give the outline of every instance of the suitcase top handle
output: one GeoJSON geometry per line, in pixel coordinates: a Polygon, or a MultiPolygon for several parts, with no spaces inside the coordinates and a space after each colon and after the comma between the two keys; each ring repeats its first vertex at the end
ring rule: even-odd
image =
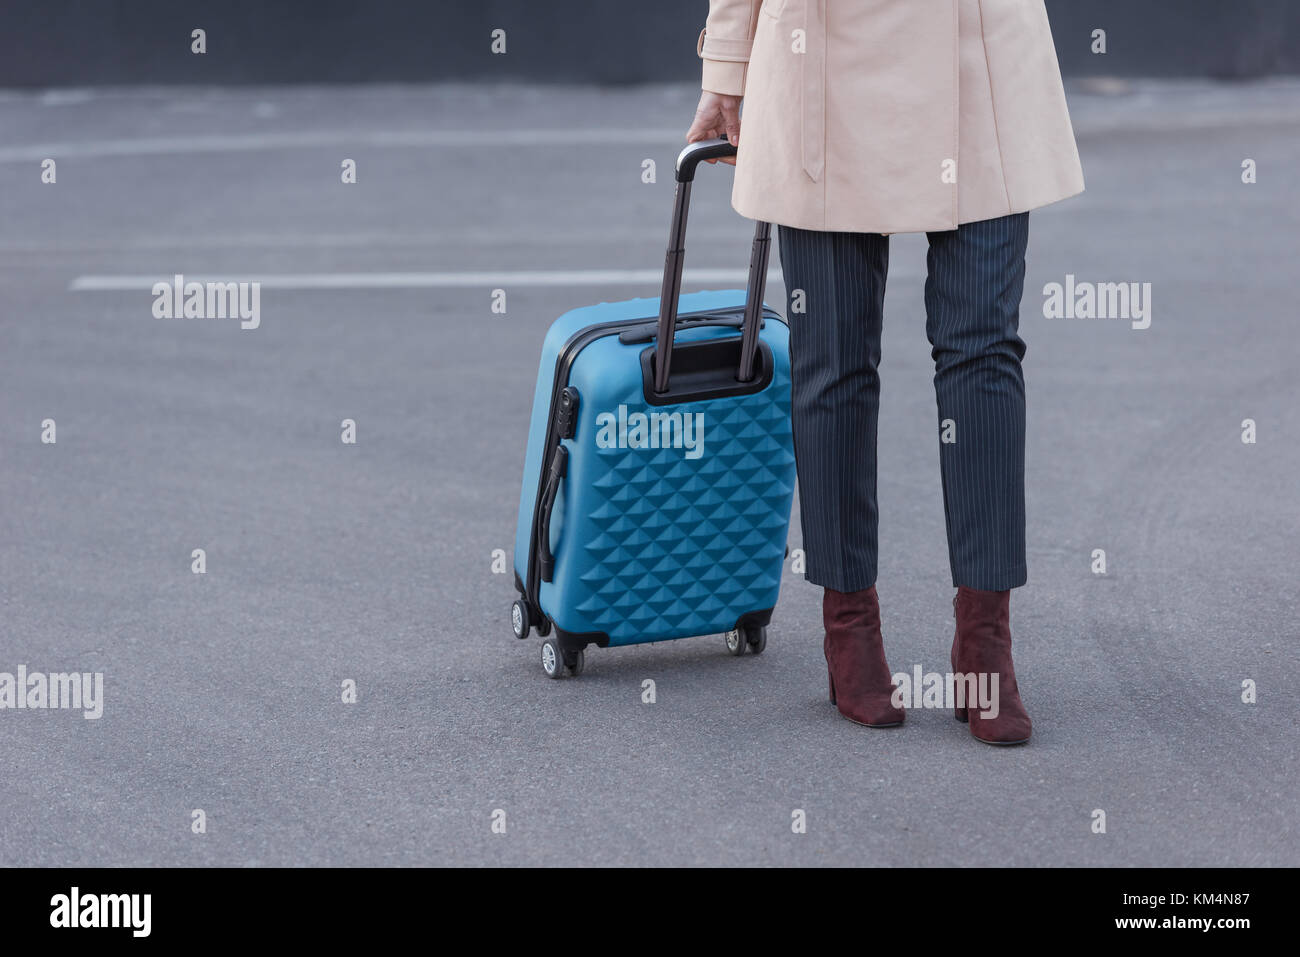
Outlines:
{"type": "MultiPolygon", "coordinates": [[[[684,242],[691,188],[696,170],[701,161],[737,155],[737,149],[725,137],[687,145],[678,156],[675,168],[676,184],[674,206],[661,290],[655,359],[655,392],[662,394],[667,392],[682,277],[685,247],[684,242]]],[[[753,379],[770,244],[770,222],[758,221],[752,246],[742,332],[738,381],[749,382],[753,379]]]]}
{"type": "Polygon", "coordinates": [[[705,160],[736,156],[739,150],[724,137],[690,144],[681,150],[675,164],[675,177],[677,182],[689,182],[693,180],[698,165],[705,160]]]}

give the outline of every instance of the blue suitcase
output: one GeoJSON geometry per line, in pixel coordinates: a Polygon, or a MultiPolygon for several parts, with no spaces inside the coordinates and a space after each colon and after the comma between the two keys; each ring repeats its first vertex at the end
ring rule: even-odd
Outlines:
{"type": "Polygon", "coordinates": [[[594,305],[569,311],[553,322],[544,341],[528,436],[514,554],[515,584],[520,596],[511,609],[514,634],[522,640],[533,628],[543,637],[542,666],[549,677],[581,673],[586,645],[606,647],[723,633],[731,653],[761,652],[780,587],[795,478],[790,417],[788,327],[778,314],[763,305],[771,224],[756,224],[747,289],[680,294],[686,221],[694,172],[701,161],[736,153],[724,139],[689,145],[677,159],[674,211],[660,297],[594,305]]]}

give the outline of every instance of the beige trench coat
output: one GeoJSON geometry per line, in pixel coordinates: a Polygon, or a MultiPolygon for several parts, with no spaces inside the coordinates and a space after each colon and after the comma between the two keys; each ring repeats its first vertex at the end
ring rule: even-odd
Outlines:
{"type": "Polygon", "coordinates": [[[745,97],[732,203],[741,215],[805,229],[886,233],[951,230],[959,224],[1030,210],[1082,192],[1083,178],[1043,0],[710,0],[710,12],[696,48],[703,62],[703,89],[745,97]]]}

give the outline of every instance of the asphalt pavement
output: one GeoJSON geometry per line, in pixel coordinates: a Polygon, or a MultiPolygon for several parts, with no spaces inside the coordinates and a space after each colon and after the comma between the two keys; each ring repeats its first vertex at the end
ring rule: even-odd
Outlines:
{"type": "MultiPolygon", "coordinates": [[[[730,658],[718,636],[589,653],[580,679],[546,680],[537,641],[510,635],[511,573],[494,570],[494,549],[510,551],[539,345],[551,320],[574,305],[657,294],[672,193],[671,167],[697,95],[690,88],[379,87],[0,92],[0,671],[103,673],[102,717],[67,709],[0,709],[0,865],[756,864],[761,865],[1300,865],[1300,624],[1300,395],[1296,325],[1300,212],[1300,81],[1255,84],[1143,83],[1069,88],[1088,191],[1033,215],[1022,329],[1027,349],[1029,582],[1011,601],[1017,670],[1036,734],[1025,748],[983,747],[944,710],[914,709],[901,729],[869,730],[840,719],[826,697],[818,589],[788,568],[764,655],[730,658]],[[258,328],[229,319],[156,319],[151,279],[176,276],[262,282],[258,328]],[[1151,283],[1149,328],[1121,319],[1046,319],[1043,288],[1074,281],[1151,283]],[[356,422],[356,443],[341,442],[343,419],[356,422]]],[[[890,253],[880,430],[881,592],[887,654],[895,671],[945,671],[953,621],[923,298],[925,237],[896,236],[890,253]]],[[[742,285],[749,225],[728,208],[731,170],[701,171],[688,236],[686,290],[742,285]]]]}

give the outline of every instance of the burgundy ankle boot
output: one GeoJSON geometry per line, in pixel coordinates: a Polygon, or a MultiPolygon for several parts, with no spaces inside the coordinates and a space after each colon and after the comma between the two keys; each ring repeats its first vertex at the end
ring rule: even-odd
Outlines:
{"type": "Polygon", "coordinates": [[[891,702],[894,687],[883,649],[877,593],[874,585],[866,590],[848,593],[825,589],[823,607],[825,633],[824,650],[828,665],[830,700],[844,717],[856,723],[871,727],[888,727],[903,724],[905,711],[891,702]]]}
{"type": "Polygon", "coordinates": [[[1009,591],[983,591],[960,586],[954,599],[955,635],[950,659],[954,675],[977,674],[977,688],[993,690],[992,676],[997,675],[997,717],[984,717],[978,701],[968,701],[966,707],[955,708],[956,719],[969,722],[971,734],[978,740],[993,745],[1022,744],[1030,739],[1032,724],[1019,694],[1011,652],[1011,635],[1009,625],[1009,591]]]}

